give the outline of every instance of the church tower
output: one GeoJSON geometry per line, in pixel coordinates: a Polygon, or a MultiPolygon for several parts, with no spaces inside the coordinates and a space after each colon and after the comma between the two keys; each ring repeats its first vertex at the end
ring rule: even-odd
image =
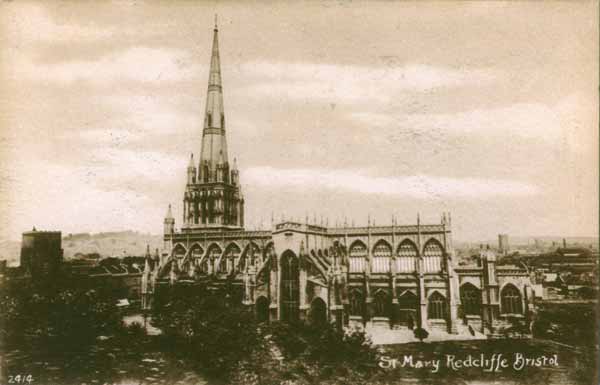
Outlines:
{"type": "Polygon", "coordinates": [[[224,110],[218,41],[218,29],[215,21],[210,69],[209,74],[205,113],[203,121],[202,143],[198,168],[195,167],[192,154],[187,171],[187,181],[184,200],[183,228],[192,229],[241,229],[244,225],[243,220],[244,202],[239,183],[238,171],[235,166],[230,170],[226,138],[226,122],[224,110]]]}

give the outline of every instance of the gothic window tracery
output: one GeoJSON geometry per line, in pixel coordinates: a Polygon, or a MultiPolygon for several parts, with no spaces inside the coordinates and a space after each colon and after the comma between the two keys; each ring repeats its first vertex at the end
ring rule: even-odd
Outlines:
{"type": "Polygon", "coordinates": [[[442,247],[437,240],[431,238],[425,245],[423,253],[423,260],[424,268],[425,272],[431,273],[438,272],[442,271],[442,263],[443,251],[442,247]]]}
{"type": "Polygon", "coordinates": [[[398,257],[396,261],[397,271],[403,273],[408,273],[416,271],[416,262],[418,254],[417,248],[415,244],[409,240],[405,240],[398,246],[398,257]]]}
{"type": "Polygon", "coordinates": [[[366,263],[367,253],[367,248],[365,244],[360,241],[356,241],[351,245],[349,253],[350,272],[364,272],[366,263]]]}
{"type": "Polygon", "coordinates": [[[520,292],[513,284],[508,284],[502,289],[501,298],[501,312],[504,314],[523,314],[522,299],[520,292]]]}
{"type": "Polygon", "coordinates": [[[298,320],[299,314],[299,262],[297,257],[293,253],[288,251],[282,256],[281,261],[281,320],[288,322],[294,322],[298,320]]]}
{"type": "Polygon", "coordinates": [[[427,311],[428,309],[428,319],[447,319],[447,302],[445,298],[441,294],[436,291],[429,296],[427,311]]]}
{"type": "Polygon", "coordinates": [[[390,244],[382,240],[377,242],[373,249],[373,273],[383,273],[389,271],[389,262],[392,254],[392,250],[390,244]]]}
{"type": "Polygon", "coordinates": [[[463,315],[481,315],[481,291],[471,283],[466,283],[461,286],[460,293],[463,315]]]}

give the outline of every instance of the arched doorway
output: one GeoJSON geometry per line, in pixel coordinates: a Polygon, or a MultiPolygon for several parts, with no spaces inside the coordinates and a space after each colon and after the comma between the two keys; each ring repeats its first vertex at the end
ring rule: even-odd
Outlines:
{"type": "Polygon", "coordinates": [[[359,290],[355,289],[350,292],[349,297],[349,316],[359,316],[364,320],[365,312],[365,303],[363,293],[359,290]]]}
{"type": "Polygon", "coordinates": [[[419,305],[419,301],[417,295],[410,290],[406,290],[398,296],[399,318],[399,322],[404,325],[406,325],[409,329],[413,329],[417,324],[417,317],[419,305]]]}
{"type": "Polygon", "coordinates": [[[269,301],[266,297],[262,296],[257,299],[256,304],[256,317],[258,322],[267,322],[269,319],[269,301]]]}
{"type": "Polygon", "coordinates": [[[311,324],[316,325],[323,325],[327,323],[327,310],[325,302],[320,298],[317,297],[311,302],[310,319],[311,324]]]}
{"type": "Polygon", "coordinates": [[[389,295],[383,290],[379,290],[374,297],[374,316],[379,317],[390,317],[390,304],[391,306],[389,295]]]}
{"type": "Polygon", "coordinates": [[[288,250],[289,251],[284,252],[281,258],[281,299],[280,320],[288,322],[296,322],[299,318],[299,264],[298,259],[294,254],[294,253],[288,250]]]}

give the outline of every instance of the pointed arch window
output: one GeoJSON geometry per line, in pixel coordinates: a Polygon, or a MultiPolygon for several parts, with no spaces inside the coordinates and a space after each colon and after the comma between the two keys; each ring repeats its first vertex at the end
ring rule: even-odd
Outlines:
{"type": "Polygon", "coordinates": [[[211,128],[212,126],[212,116],[211,112],[209,112],[207,113],[207,117],[208,127],[211,128]]]}
{"type": "Polygon", "coordinates": [[[419,302],[417,296],[412,292],[407,290],[398,297],[398,302],[400,310],[418,310],[419,302]]]}
{"type": "Polygon", "coordinates": [[[423,255],[424,270],[429,273],[433,273],[442,271],[442,266],[443,248],[437,240],[432,239],[426,243],[424,248],[423,255]]]}
{"type": "Polygon", "coordinates": [[[288,322],[296,322],[299,318],[299,262],[297,257],[289,251],[282,256],[281,263],[281,320],[288,322]]]}
{"type": "Polygon", "coordinates": [[[349,253],[350,271],[351,273],[355,273],[364,272],[366,266],[367,248],[365,244],[359,241],[356,241],[351,245],[349,253]]]}
{"type": "Polygon", "coordinates": [[[445,298],[438,292],[434,292],[429,298],[428,305],[428,319],[447,319],[447,302],[445,298]]]}
{"type": "Polygon", "coordinates": [[[503,289],[501,295],[501,312],[504,314],[523,314],[522,299],[521,294],[517,288],[511,284],[507,284],[503,289]]]}
{"type": "Polygon", "coordinates": [[[384,273],[389,271],[389,263],[392,253],[392,249],[390,245],[382,240],[377,242],[373,249],[373,273],[384,273]]]}
{"type": "Polygon", "coordinates": [[[460,290],[460,294],[463,313],[465,315],[481,315],[481,291],[476,287],[472,284],[466,283],[461,286],[460,290]]]}
{"type": "Polygon", "coordinates": [[[397,267],[397,271],[403,273],[408,273],[416,271],[416,262],[418,254],[416,245],[409,240],[405,240],[399,245],[398,250],[397,267]]]}

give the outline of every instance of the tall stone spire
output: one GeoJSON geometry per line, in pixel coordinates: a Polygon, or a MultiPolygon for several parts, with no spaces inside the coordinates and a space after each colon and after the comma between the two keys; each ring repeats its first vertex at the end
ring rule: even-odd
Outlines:
{"type": "MultiPolygon", "coordinates": [[[[202,138],[202,145],[198,170],[194,167],[192,157],[188,169],[188,179],[183,201],[183,227],[186,231],[206,228],[217,229],[239,229],[244,227],[244,201],[239,180],[239,171],[230,169],[227,149],[220,63],[218,41],[218,30],[215,18],[212,53],[209,75],[202,138]]],[[[165,223],[165,234],[170,234],[173,225],[165,223]]]]}
{"type": "Polygon", "coordinates": [[[218,30],[215,18],[215,25],[214,29],[211,62],[208,83],[204,121],[202,143],[202,148],[200,160],[200,170],[205,170],[206,164],[210,170],[210,176],[213,176],[216,165],[219,161],[221,151],[225,162],[228,163],[227,146],[225,132],[225,122],[222,87],[218,41],[218,30]]]}

